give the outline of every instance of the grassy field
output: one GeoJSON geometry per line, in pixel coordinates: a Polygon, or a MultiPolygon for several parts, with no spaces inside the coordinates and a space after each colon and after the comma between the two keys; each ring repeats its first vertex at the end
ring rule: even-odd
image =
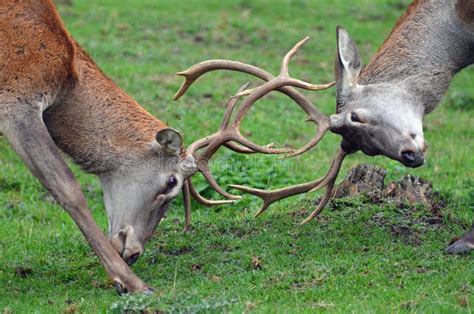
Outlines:
{"type": "MultiPolygon", "coordinates": [[[[155,309],[177,312],[315,312],[472,312],[474,302],[474,256],[447,256],[442,251],[450,240],[467,228],[474,216],[474,155],[473,134],[474,72],[472,68],[459,73],[440,107],[425,119],[425,135],[430,146],[427,164],[419,169],[408,169],[384,157],[369,158],[359,153],[348,158],[341,172],[340,179],[357,163],[373,163],[388,169],[388,181],[410,174],[432,180],[434,187],[447,201],[442,224],[430,225],[423,221],[431,215],[427,209],[368,204],[362,199],[337,201],[327,208],[318,219],[304,226],[297,225],[313,208],[317,194],[291,198],[272,207],[260,218],[254,219],[253,214],[260,204],[258,199],[247,197],[232,206],[207,208],[194,204],[192,232],[182,232],[182,200],[175,201],[167,219],[160,224],[144,255],[132,269],[158,291],[152,296],[117,296],[104,271],[68,215],[57,205],[20,161],[4,138],[0,139],[0,313],[98,312],[155,309]]],[[[277,74],[281,58],[292,45],[308,34],[313,38],[296,56],[290,68],[292,76],[316,83],[332,81],[336,25],[343,25],[357,42],[365,63],[374,53],[410,1],[404,0],[369,1],[360,0],[350,4],[346,0],[323,1],[158,1],[72,0],[63,2],[58,7],[69,30],[109,76],[155,116],[182,132],[187,143],[214,131],[219,125],[226,99],[250,78],[237,73],[213,73],[202,79],[178,102],[171,101],[182,80],[173,74],[205,59],[222,58],[246,61],[277,74]]],[[[263,187],[278,187],[314,179],[325,172],[339,142],[338,136],[328,135],[316,150],[292,160],[281,161],[274,157],[242,157],[223,150],[213,167],[222,185],[237,183],[263,187]]],[[[284,96],[273,94],[256,105],[242,127],[246,135],[260,143],[276,142],[297,148],[311,138],[313,127],[303,123],[304,114],[284,96]]],[[[105,231],[107,225],[100,185],[95,177],[82,173],[74,167],[95,217],[105,231]]],[[[305,94],[327,114],[335,112],[335,96],[333,90],[305,94]]],[[[198,188],[207,196],[215,196],[201,181],[198,188]]]]}

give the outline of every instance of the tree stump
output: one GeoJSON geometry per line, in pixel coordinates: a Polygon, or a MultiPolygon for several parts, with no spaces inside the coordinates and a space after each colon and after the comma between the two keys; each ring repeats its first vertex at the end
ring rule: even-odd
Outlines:
{"type": "Polygon", "coordinates": [[[387,171],[379,166],[364,164],[360,164],[350,170],[345,178],[335,189],[333,196],[334,198],[353,197],[363,195],[367,197],[374,203],[385,202],[389,202],[398,205],[404,204],[411,205],[421,205],[439,209],[441,204],[444,204],[438,194],[433,191],[431,182],[418,177],[409,175],[404,177],[400,180],[391,182],[385,185],[384,181],[387,171]]]}
{"type": "Polygon", "coordinates": [[[383,191],[383,195],[385,199],[395,203],[402,203],[414,205],[419,204],[428,206],[432,206],[434,203],[434,197],[432,189],[432,183],[419,177],[409,175],[404,177],[398,181],[390,182],[387,186],[383,191]]]}
{"type": "Polygon", "coordinates": [[[384,181],[386,174],[386,170],[377,166],[365,164],[360,164],[350,170],[349,171],[346,177],[335,189],[334,194],[334,198],[351,197],[362,195],[368,196],[370,199],[379,200],[382,198],[384,185],[384,181]]]}

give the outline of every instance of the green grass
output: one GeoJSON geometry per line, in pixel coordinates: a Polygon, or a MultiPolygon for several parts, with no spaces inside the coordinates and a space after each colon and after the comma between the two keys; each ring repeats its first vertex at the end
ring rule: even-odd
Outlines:
{"type": "MultiPolygon", "coordinates": [[[[451,238],[462,233],[473,219],[474,199],[474,155],[473,134],[474,72],[472,68],[459,73],[440,107],[425,119],[425,134],[430,146],[427,165],[418,169],[408,169],[384,157],[371,158],[360,154],[349,157],[341,171],[341,179],[357,163],[373,163],[388,169],[389,181],[410,173],[433,181],[434,186],[448,201],[443,224],[431,226],[424,223],[422,218],[430,214],[425,210],[371,205],[362,200],[336,201],[313,223],[303,226],[297,225],[314,207],[315,195],[295,197],[272,206],[261,218],[252,219],[260,200],[247,197],[233,206],[206,208],[194,204],[192,232],[182,233],[182,201],[178,199],[146,248],[145,254],[132,269],[158,291],[151,297],[136,296],[118,297],[97,260],[70,218],[52,199],[22,164],[4,139],[0,139],[0,308],[3,313],[100,312],[150,308],[181,312],[205,311],[258,312],[435,312],[471,312],[474,301],[474,256],[445,256],[443,249],[451,238]]],[[[308,34],[313,38],[299,53],[291,65],[292,76],[317,83],[332,81],[336,25],[344,25],[356,41],[365,62],[373,54],[409,1],[375,1],[361,0],[349,5],[347,1],[149,1],[75,0],[72,6],[60,5],[60,11],[69,30],[109,76],[154,115],[182,132],[187,143],[214,131],[219,125],[226,99],[250,78],[238,73],[213,73],[203,78],[178,102],[170,101],[182,81],[173,74],[205,59],[222,58],[245,61],[277,73],[281,58],[292,45],[308,34]]],[[[278,187],[314,179],[325,172],[339,142],[338,136],[328,135],[317,149],[293,160],[280,161],[273,157],[244,157],[222,151],[213,167],[221,184],[242,183],[260,187],[278,187]]],[[[281,95],[273,94],[255,106],[243,126],[244,133],[259,143],[276,142],[297,148],[311,138],[313,127],[303,123],[304,116],[296,106],[281,95]]],[[[74,168],[95,217],[105,231],[107,224],[98,180],[74,168]]],[[[306,94],[326,114],[334,113],[334,90],[306,94]]],[[[197,184],[206,196],[215,196],[202,182],[197,184]]]]}

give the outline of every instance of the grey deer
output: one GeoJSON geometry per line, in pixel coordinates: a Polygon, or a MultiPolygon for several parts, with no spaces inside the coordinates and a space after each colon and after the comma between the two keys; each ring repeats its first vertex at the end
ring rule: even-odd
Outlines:
{"type": "MultiPolygon", "coordinates": [[[[359,52],[355,44],[343,28],[337,27],[336,80],[337,112],[329,117],[322,114],[292,87],[314,90],[329,88],[331,84],[316,86],[306,85],[288,75],[288,61],[309,38],[299,42],[287,55],[283,61],[280,74],[276,77],[260,68],[240,62],[227,60],[211,60],[202,62],[178,74],[186,79],[175,98],[179,98],[201,75],[213,70],[227,70],[245,72],[267,82],[256,88],[242,91],[235,96],[247,96],[242,105],[249,105],[273,90],[284,93],[294,100],[308,115],[308,120],[317,123],[318,129],[315,138],[301,149],[288,153],[290,157],[304,153],[314,147],[328,130],[343,136],[341,146],[327,174],[322,178],[314,181],[272,191],[268,191],[237,185],[232,187],[261,198],[264,202],[257,215],[262,213],[274,202],[290,196],[325,188],[327,189],[318,206],[302,223],[309,222],[320,213],[330,199],[339,170],[345,156],[360,150],[369,155],[384,155],[400,162],[408,167],[418,167],[424,164],[427,145],[423,133],[423,116],[433,110],[440,101],[455,74],[474,62],[474,0],[415,0],[397,22],[393,30],[367,66],[363,68],[359,52]]],[[[447,248],[447,253],[464,253],[474,249],[474,223],[470,230],[447,248]]]]}

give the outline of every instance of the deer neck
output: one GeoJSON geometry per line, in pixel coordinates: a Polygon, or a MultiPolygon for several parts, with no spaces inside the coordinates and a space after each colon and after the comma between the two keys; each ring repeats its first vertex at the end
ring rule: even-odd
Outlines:
{"type": "Polygon", "coordinates": [[[76,44],[76,54],[74,60],[77,76],[77,80],[72,86],[68,87],[49,109],[44,114],[44,119],[48,129],[58,147],[67,154],[86,171],[98,174],[114,170],[123,165],[128,165],[135,160],[149,156],[153,156],[151,146],[157,131],[167,126],[145,110],[103,73],[86,53],[76,44]]]}
{"type": "Polygon", "coordinates": [[[414,1],[405,14],[399,19],[391,33],[384,43],[360,75],[359,85],[390,83],[404,86],[410,93],[419,97],[426,112],[431,111],[438,103],[448,87],[454,74],[474,62],[474,5],[468,1],[461,0],[455,1],[449,0],[423,1],[414,1]]]}

